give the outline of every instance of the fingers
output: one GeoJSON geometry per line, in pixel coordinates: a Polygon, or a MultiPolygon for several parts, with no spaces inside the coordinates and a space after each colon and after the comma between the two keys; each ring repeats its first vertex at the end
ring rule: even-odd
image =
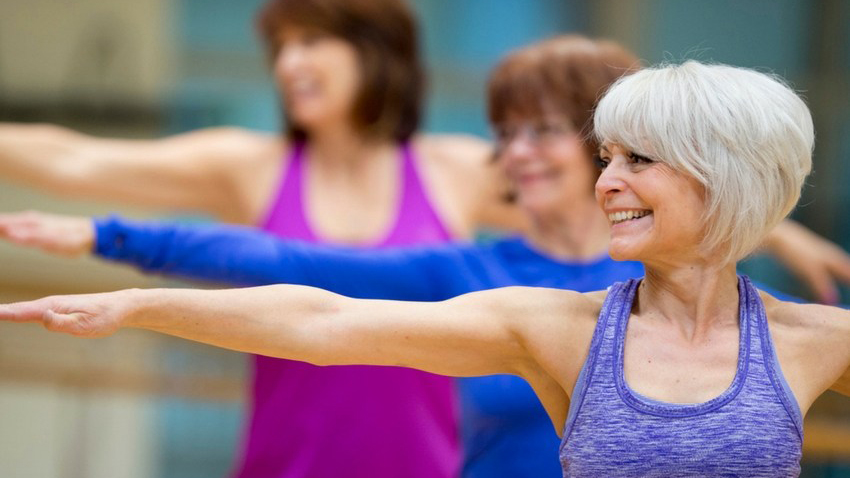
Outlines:
{"type": "Polygon", "coordinates": [[[832,275],[826,267],[816,267],[806,270],[802,277],[815,295],[816,300],[821,303],[831,305],[836,305],[839,301],[839,292],[832,275]]]}
{"type": "Polygon", "coordinates": [[[838,246],[832,245],[829,252],[829,256],[827,260],[827,265],[829,268],[831,273],[838,279],[848,285],[850,285],[850,255],[838,246]]]}
{"type": "Polygon", "coordinates": [[[41,322],[44,314],[47,309],[47,305],[42,301],[29,301],[16,303],[0,305],[0,321],[21,322],[41,322]]]}
{"type": "Polygon", "coordinates": [[[94,240],[94,226],[89,218],[48,214],[33,211],[0,215],[0,236],[13,243],[24,246],[37,248],[52,253],[73,256],[83,254],[90,251],[94,240]]]}
{"type": "Polygon", "coordinates": [[[23,245],[37,245],[41,242],[41,238],[44,234],[44,217],[39,213],[32,211],[25,212],[0,214],[0,234],[5,238],[11,242],[23,245]]]}
{"type": "Polygon", "coordinates": [[[58,302],[53,302],[48,298],[34,301],[0,305],[0,321],[18,322],[22,323],[29,322],[41,323],[46,329],[52,332],[60,332],[82,337],[100,337],[112,334],[117,328],[107,316],[84,311],[71,304],[63,302],[61,297],[57,297],[58,302]]]}

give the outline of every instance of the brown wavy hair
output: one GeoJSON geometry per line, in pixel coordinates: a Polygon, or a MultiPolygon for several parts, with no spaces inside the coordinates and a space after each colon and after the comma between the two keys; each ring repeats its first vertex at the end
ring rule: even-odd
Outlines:
{"type": "MultiPolygon", "coordinates": [[[[351,43],[358,53],[362,76],[362,84],[354,102],[351,121],[362,133],[372,138],[392,138],[398,141],[406,141],[419,126],[425,83],[418,42],[418,24],[408,5],[403,0],[270,0],[259,10],[256,23],[258,32],[264,43],[271,62],[279,51],[278,34],[288,25],[315,28],[351,43]]],[[[283,116],[287,121],[287,135],[294,140],[307,139],[307,132],[289,120],[283,104],[283,116]]]]}
{"type": "Polygon", "coordinates": [[[492,126],[502,124],[512,115],[529,118],[542,118],[553,112],[559,113],[571,121],[576,130],[581,132],[586,151],[591,154],[595,153],[599,146],[593,134],[593,113],[598,101],[610,85],[623,75],[633,73],[642,67],[637,57],[620,45],[612,41],[591,39],[580,35],[562,35],[538,42],[511,52],[500,61],[490,74],[488,85],[488,117],[492,126]]]}

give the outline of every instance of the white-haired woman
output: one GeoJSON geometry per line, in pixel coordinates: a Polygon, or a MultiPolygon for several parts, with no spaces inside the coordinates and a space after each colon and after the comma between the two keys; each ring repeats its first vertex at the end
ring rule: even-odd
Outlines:
{"type": "Polygon", "coordinates": [[[736,277],[735,262],[749,252],[793,207],[811,163],[813,128],[807,107],[789,88],[767,75],[739,68],[688,63],[645,70],[620,80],[601,101],[594,119],[601,141],[599,162],[603,170],[596,187],[597,199],[612,223],[610,254],[617,259],[643,261],[647,276],[589,294],[547,289],[513,288],[475,293],[435,304],[352,299],[296,285],[220,291],[178,290],[135,290],[91,295],[55,297],[0,307],[2,320],[42,322],[48,329],[86,336],[107,335],[122,327],[140,327],[229,348],[325,364],[401,365],[456,376],[515,373],[531,383],[563,439],[561,453],[564,476],[714,476],[797,477],[802,443],[802,419],[814,399],[829,388],[850,396],[850,312],[826,306],[785,303],[756,290],[745,277],[736,277]]]}

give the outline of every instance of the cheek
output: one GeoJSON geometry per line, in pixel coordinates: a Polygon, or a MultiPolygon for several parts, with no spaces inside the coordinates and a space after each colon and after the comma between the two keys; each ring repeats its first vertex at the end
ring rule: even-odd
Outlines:
{"type": "Polygon", "coordinates": [[[329,55],[326,64],[329,67],[325,70],[329,73],[329,80],[334,84],[334,89],[349,96],[353,96],[358,90],[362,81],[362,73],[359,58],[354,49],[350,47],[336,51],[334,55],[329,55]]]}

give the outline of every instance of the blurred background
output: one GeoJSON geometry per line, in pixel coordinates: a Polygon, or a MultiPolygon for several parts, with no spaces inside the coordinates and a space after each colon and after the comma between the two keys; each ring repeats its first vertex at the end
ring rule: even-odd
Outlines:
{"type": "MultiPolygon", "coordinates": [[[[775,71],[803,92],[814,114],[817,136],[815,171],[794,218],[846,248],[850,248],[850,221],[840,219],[850,206],[850,79],[850,2],[843,0],[418,0],[412,2],[420,17],[430,81],[425,131],[464,132],[489,137],[484,112],[484,80],[498,58],[512,48],[559,33],[576,32],[618,40],[648,62],[694,58],[775,71]]],[[[148,138],[214,125],[236,125],[270,131],[279,131],[278,104],[253,27],[253,15],[262,0],[72,0],[3,0],[0,4],[0,121],[52,122],[97,135],[148,138]]],[[[0,477],[68,478],[131,477],[189,478],[226,476],[235,452],[243,410],[244,356],[142,332],[123,332],[109,339],[86,341],[51,335],[36,327],[14,327],[0,323],[0,477]]],[[[178,285],[92,260],[57,259],[0,243],[0,300],[8,302],[50,294],[178,285]]],[[[807,422],[804,477],[850,477],[850,400],[828,394],[814,407],[807,422]]],[[[113,210],[135,217],[205,220],[191,212],[132,210],[114,205],[63,200],[0,182],[0,212],[34,208],[66,213],[105,214],[113,210]]],[[[742,266],[748,273],[780,290],[805,297],[807,292],[770,259],[756,256],[742,266]]],[[[843,290],[844,303],[850,302],[847,288],[843,290]]]]}

